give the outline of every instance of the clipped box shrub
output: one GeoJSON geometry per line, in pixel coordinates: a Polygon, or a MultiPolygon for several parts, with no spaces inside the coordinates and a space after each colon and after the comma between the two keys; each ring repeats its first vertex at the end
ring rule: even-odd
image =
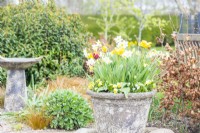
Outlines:
{"type": "MultiPolygon", "coordinates": [[[[0,7],[0,55],[6,57],[37,57],[42,56],[44,57],[41,63],[34,66],[27,71],[27,77],[29,82],[32,76],[36,82],[41,81],[42,78],[48,79],[55,75],[60,74],[58,75],[67,74],[72,76],[75,75],[80,75],[84,74],[83,67],[82,68],[83,60],[83,55],[82,50],[87,41],[88,35],[82,22],[79,15],[69,15],[63,10],[56,7],[54,3],[50,2],[46,5],[44,5],[38,2],[26,2],[19,5],[9,5],[4,7],[0,7]]],[[[3,84],[6,79],[4,78],[5,72],[1,70],[0,73],[0,79],[4,79],[3,84]]]]}
{"type": "Polygon", "coordinates": [[[46,107],[46,115],[51,117],[52,119],[52,121],[50,123],[50,127],[52,128],[59,129],[63,129],[70,130],[77,129],[83,127],[84,127],[91,122],[92,122],[93,118],[92,111],[87,101],[78,94],[70,90],[58,89],[50,94],[47,98],[46,107]]]}

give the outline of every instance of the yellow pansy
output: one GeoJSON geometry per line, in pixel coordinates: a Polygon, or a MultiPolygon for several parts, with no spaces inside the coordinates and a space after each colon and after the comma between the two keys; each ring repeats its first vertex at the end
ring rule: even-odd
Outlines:
{"type": "Polygon", "coordinates": [[[88,86],[89,89],[93,89],[95,85],[94,82],[90,82],[88,86]]]}
{"type": "Polygon", "coordinates": [[[113,85],[113,88],[116,89],[117,87],[117,85],[113,85]]]}
{"type": "Polygon", "coordinates": [[[97,82],[95,83],[98,83],[102,81],[99,79],[95,81],[97,82]]]}
{"type": "Polygon", "coordinates": [[[101,87],[103,83],[101,82],[103,81],[99,81],[98,86],[99,87],[101,87]]]}
{"type": "Polygon", "coordinates": [[[93,66],[89,66],[89,71],[92,72],[93,72],[94,68],[93,66]]]}
{"type": "Polygon", "coordinates": [[[89,59],[93,58],[93,54],[92,53],[88,53],[87,58],[89,59]]]}
{"type": "Polygon", "coordinates": [[[106,53],[107,51],[107,47],[105,46],[102,47],[102,52],[106,53]]]}
{"type": "Polygon", "coordinates": [[[114,89],[113,92],[115,94],[119,93],[118,92],[118,89],[114,89]]]}
{"type": "Polygon", "coordinates": [[[150,48],[152,43],[150,42],[148,42],[144,40],[142,40],[140,44],[141,47],[148,49],[150,48]]]}
{"type": "Polygon", "coordinates": [[[117,83],[117,88],[121,88],[122,87],[121,83],[117,83]]]}

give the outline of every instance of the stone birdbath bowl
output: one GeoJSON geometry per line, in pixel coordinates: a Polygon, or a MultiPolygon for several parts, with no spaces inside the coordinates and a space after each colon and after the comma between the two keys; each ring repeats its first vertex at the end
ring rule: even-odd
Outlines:
{"type": "Polygon", "coordinates": [[[26,69],[37,63],[41,61],[42,57],[36,58],[8,58],[0,57],[0,67],[4,68],[8,70],[7,73],[6,93],[5,95],[4,106],[5,111],[18,111],[22,109],[25,105],[25,104],[27,97],[27,91],[26,82],[25,69],[26,69]]]}

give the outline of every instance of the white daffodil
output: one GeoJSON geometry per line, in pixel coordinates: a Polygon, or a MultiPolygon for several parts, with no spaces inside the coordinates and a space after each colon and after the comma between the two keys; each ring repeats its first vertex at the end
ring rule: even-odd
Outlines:
{"type": "Polygon", "coordinates": [[[106,63],[107,64],[108,64],[112,63],[112,59],[111,61],[109,57],[105,57],[101,59],[106,63]]]}
{"type": "Polygon", "coordinates": [[[131,57],[133,53],[131,52],[133,51],[128,50],[126,51],[122,54],[122,57],[127,58],[131,57]]]}
{"type": "Polygon", "coordinates": [[[154,49],[152,50],[151,50],[147,53],[147,57],[151,58],[160,57],[169,57],[169,53],[168,52],[158,51],[154,49]]]}
{"type": "Polygon", "coordinates": [[[128,46],[128,41],[122,40],[121,42],[117,44],[117,47],[120,48],[127,48],[128,46]]]}
{"type": "Polygon", "coordinates": [[[102,45],[100,41],[98,40],[94,45],[93,43],[92,48],[94,51],[98,51],[98,50],[102,45]]]}
{"type": "Polygon", "coordinates": [[[100,41],[98,40],[95,45],[97,45],[99,47],[103,46],[102,45],[100,41]]]}
{"type": "Polygon", "coordinates": [[[147,54],[147,57],[152,58],[158,56],[159,56],[159,52],[157,50],[153,49],[154,50],[150,50],[147,54]]]}
{"type": "Polygon", "coordinates": [[[89,56],[88,55],[87,50],[85,48],[83,51],[85,57],[89,56]]]}
{"type": "Polygon", "coordinates": [[[102,52],[100,52],[99,55],[99,57],[103,57],[105,54],[102,52]]]}
{"type": "Polygon", "coordinates": [[[92,47],[93,50],[96,51],[98,50],[98,46],[95,44],[93,44],[92,47]]]}
{"type": "Polygon", "coordinates": [[[95,60],[94,59],[90,59],[85,63],[89,66],[94,66],[95,62],[95,60]]]}
{"type": "Polygon", "coordinates": [[[118,44],[122,42],[123,40],[121,36],[116,36],[118,37],[114,38],[114,41],[118,44]]]}

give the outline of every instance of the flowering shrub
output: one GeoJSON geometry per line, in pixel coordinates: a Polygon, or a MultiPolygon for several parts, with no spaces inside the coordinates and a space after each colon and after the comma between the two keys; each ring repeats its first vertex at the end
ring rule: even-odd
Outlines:
{"type": "Polygon", "coordinates": [[[137,47],[138,42],[128,42],[124,40],[119,36],[114,39],[115,43],[116,41],[116,46],[113,50],[109,51],[109,49],[99,41],[96,42],[96,44],[92,45],[92,52],[88,54],[87,50],[84,50],[84,56],[88,59],[86,63],[89,66],[90,72],[93,72],[93,76],[90,77],[91,81],[88,88],[96,92],[111,92],[115,94],[119,93],[123,93],[127,97],[127,93],[143,92],[147,92],[152,90],[156,85],[156,76],[159,71],[157,65],[159,61],[154,58],[148,57],[147,50],[151,47],[151,43],[146,41],[142,41],[137,47]],[[145,48],[140,50],[139,50],[141,46],[141,48],[145,48]]]}

